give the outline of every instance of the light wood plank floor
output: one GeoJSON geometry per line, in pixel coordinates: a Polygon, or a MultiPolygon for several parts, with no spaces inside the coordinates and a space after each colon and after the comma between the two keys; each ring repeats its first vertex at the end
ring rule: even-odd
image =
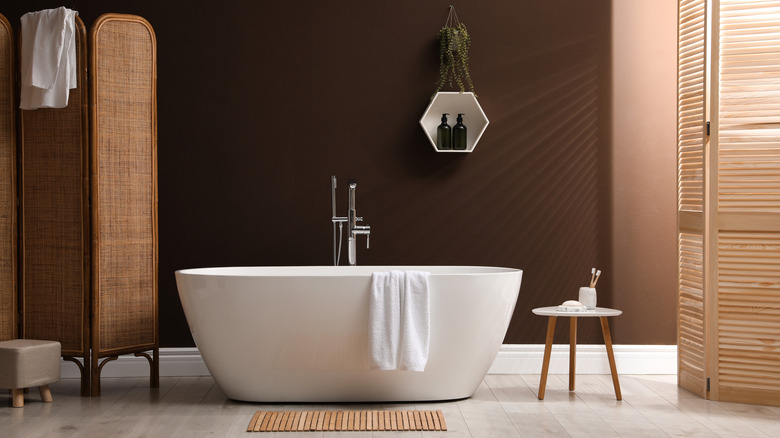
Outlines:
{"type": "Polygon", "coordinates": [[[298,437],[452,437],[660,437],[673,436],[696,437],[780,437],[780,408],[707,401],[676,387],[676,376],[620,376],[623,401],[615,401],[610,375],[579,375],[575,392],[568,392],[568,377],[564,375],[549,375],[545,401],[536,400],[539,375],[488,375],[472,398],[458,401],[439,403],[347,405],[259,404],[237,402],[226,399],[210,377],[161,378],[160,389],[149,389],[147,379],[103,379],[102,397],[96,398],[79,397],[79,380],[66,379],[52,386],[54,403],[42,403],[35,389],[26,396],[24,409],[10,408],[11,396],[0,394],[0,437],[13,437],[175,437],[298,437]],[[247,433],[246,428],[255,410],[356,409],[356,405],[363,409],[442,409],[446,418],[449,432],[353,432],[247,433]]]}

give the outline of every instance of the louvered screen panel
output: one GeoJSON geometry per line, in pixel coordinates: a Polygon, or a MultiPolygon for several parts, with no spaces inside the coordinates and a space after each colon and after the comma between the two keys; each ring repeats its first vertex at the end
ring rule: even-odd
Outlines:
{"type": "Polygon", "coordinates": [[[705,15],[705,0],[682,0],[680,4],[678,62],[678,282],[678,377],[680,385],[704,397],[706,388],[705,363],[704,260],[704,200],[705,120],[705,15]]]}
{"type": "Polygon", "coordinates": [[[16,142],[14,125],[15,119],[14,77],[13,32],[10,24],[4,16],[0,15],[0,341],[16,338],[16,259],[17,255],[16,246],[16,152],[16,142]]]}
{"type": "Polygon", "coordinates": [[[92,177],[93,235],[93,303],[94,321],[93,354],[101,357],[156,348],[158,340],[157,323],[157,280],[156,101],[156,50],[154,33],[148,23],[141,17],[117,14],[106,14],[98,19],[92,28],[92,145],[93,173],[92,177]]]}
{"type": "Polygon", "coordinates": [[[679,209],[683,211],[703,211],[704,201],[704,138],[706,126],[705,107],[705,0],[682,0],[680,5],[678,60],[678,199],[679,209]]]}
{"type": "Polygon", "coordinates": [[[719,348],[718,357],[720,400],[780,405],[780,233],[734,232],[721,232],[719,236],[718,307],[719,329],[719,348]]]}
{"type": "Polygon", "coordinates": [[[22,302],[22,338],[57,340],[61,343],[63,356],[89,356],[88,317],[88,205],[86,182],[88,175],[87,147],[88,139],[86,60],[86,30],[81,20],[76,16],[77,88],[70,90],[68,107],[61,109],[20,110],[20,181],[21,207],[20,298],[22,302]]]}
{"type": "Polygon", "coordinates": [[[701,395],[706,387],[705,375],[704,328],[703,263],[703,238],[702,234],[680,233],[679,244],[679,325],[678,356],[680,385],[701,395]]]}
{"type": "Polygon", "coordinates": [[[780,18],[780,1],[751,2],[723,0],[720,7],[720,81],[718,193],[719,211],[725,212],[740,211],[755,211],[780,213],[780,18]]]}
{"type": "Polygon", "coordinates": [[[780,1],[756,1],[720,0],[720,11],[718,92],[720,96],[718,142],[718,262],[718,387],[720,400],[780,405],[780,24],[780,1]]]}

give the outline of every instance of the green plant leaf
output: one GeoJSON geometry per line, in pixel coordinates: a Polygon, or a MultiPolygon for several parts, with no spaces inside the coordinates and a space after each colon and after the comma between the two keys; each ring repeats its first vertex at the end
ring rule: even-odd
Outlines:
{"type": "Polygon", "coordinates": [[[446,86],[453,87],[455,84],[461,93],[466,91],[466,86],[468,86],[469,91],[474,92],[474,88],[469,69],[469,53],[471,42],[470,35],[464,23],[460,23],[454,27],[444,27],[438,32],[439,48],[439,78],[437,82],[437,87],[431,98],[446,86]]]}

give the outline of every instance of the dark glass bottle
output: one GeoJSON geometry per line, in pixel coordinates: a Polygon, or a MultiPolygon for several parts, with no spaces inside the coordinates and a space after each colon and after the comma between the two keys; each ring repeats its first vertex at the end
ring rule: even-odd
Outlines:
{"type": "Polygon", "coordinates": [[[442,123],[438,126],[437,131],[437,138],[436,142],[438,150],[448,150],[452,149],[452,129],[447,123],[447,115],[450,113],[443,113],[441,119],[442,123]]]}
{"type": "Polygon", "coordinates": [[[467,147],[467,129],[465,125],[463,125],[463,115],[465,114],[459,113],[457,119],[457,123],[452,129],[452,148],[455,150],[465,150],[467,147]]]}

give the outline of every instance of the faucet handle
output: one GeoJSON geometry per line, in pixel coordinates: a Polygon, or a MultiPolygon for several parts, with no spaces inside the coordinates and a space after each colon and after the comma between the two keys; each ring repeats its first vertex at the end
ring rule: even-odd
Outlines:
{"type": "Polygon", "coordinates": [[[368,250],[369,246],[369,242],[371,231],[371,227],[367,225],[362,225],[360,226],[356,226],[352,227],[352,232],[356,235],[365,235],[366,237],[367,245],[366,247],[368,250]]]}

